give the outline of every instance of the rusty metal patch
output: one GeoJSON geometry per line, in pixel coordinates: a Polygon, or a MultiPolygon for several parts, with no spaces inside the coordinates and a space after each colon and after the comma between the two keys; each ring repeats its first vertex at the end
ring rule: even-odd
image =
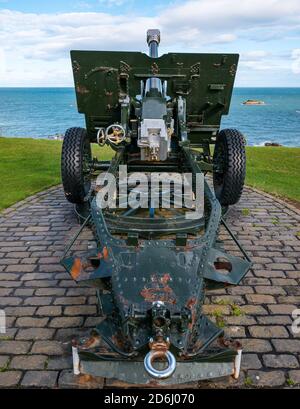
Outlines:
{"type": "Polygon", "coordinates": [[[171,279],[171,275],[167,274],[167,273],[161,276],[154,274],[151,277],[151,282],[143,288],[140,294],[144,299],[147,302],[161,301],[167,303],[172,304],[176,304],[176,296],[172,288],[168,284],[171,279]]]}

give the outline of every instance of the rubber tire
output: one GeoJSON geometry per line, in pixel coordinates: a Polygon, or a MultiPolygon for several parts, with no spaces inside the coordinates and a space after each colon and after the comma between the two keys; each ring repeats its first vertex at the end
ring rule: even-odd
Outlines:
{"type": "Polygon", "coordinates": [[[235,129],[224,129],[219,132],[217,136],[213,160],[214,165],[218,165],[218,155],[223,153],[223,168],[224,170],[222,174],[213,171],[213,182],[216,196],[222,206],[226,206],[236,204],[240,199],[243,189],[246,171],[246,162],[245,139],[242,133],[235,129]]]}
{"type": "Polygon", "coordinates": [[[91,180],[84,180],[83,164],[84,166],[84,155],[88,154],[91,159],[91,147],[85,128],[74,127],[68,129],[65,134],[62,147],[61,162],[61,173],[64,192],[67,200],[72,203],[81,204],[86,200],[91,188],[91,180]]]}

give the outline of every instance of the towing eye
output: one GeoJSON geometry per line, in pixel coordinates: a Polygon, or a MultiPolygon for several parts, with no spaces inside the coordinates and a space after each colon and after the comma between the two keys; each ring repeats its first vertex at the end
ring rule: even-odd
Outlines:
{"type": "Polygon", "coordinates": [[[158,379],[164,379],[170,377],[174,372],[176,368],[176,360],[174,355],[168,350],[169,344],[169,339],[166,341],[155,341],[151,338],[149,343],[150,351],[146,355],[144,359],[144,366],[147,373],[152,377],[158,379]],[[168,367],[162,370],[159,370],[153,367],[153,362],[157,359],[167,359],[168,367]]]}

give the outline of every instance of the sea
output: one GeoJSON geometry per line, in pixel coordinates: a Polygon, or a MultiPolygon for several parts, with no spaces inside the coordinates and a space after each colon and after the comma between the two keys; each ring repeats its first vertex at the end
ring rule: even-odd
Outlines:
{"type": "MultiPolygon", "coordinates": [[[[233,127],[239,129],[245,135],[248,145],[260,146],[267,142],[274,142],[286,146],[300,147],[300,88],[234,88],[229,115],[222,117],[221,128],[233,127]],[[243,105],[244,100],[255,99],[264,101],[265,105],[243,105]]],[[[56,138],[64,134],[66,129],[73,126],[84,126],[84,116],[77,112],[76,98],[73,88],[0,88],[0,136],[11,137],[56,138]]]]}

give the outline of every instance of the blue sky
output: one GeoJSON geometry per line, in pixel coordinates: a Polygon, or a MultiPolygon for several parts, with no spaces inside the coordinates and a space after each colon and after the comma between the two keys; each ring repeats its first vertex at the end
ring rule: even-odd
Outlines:
{"type": "Polygon", "coordinates": [[[162,33],[160,53],[171,52],[233,52],[241,55],[236,82],[236,86],[300,86],[300,0],[196,0],[166,1],[148,0],[54,0],[49,1],[27,0],[0,0],[0,86],[72,86],[72,76],[69,58],[69,49],[135,50],[146,52],[145,33],[147,28],[160,28],[162,33]]]}
{"type": "Polygon", "coordinates": [[[56,13],[79,12],[84,12],[88,11],[97,12],[108,12],[115,15],[128,12],[135,11],[139,12],[143,15],[144,11],[148,16],[155,15],[155,11],[161,8],[163,1],[153,0],[147,0],[144,1],[132,0],[125,1],[121,0],[55,0],[42,1],[36,0],[0,0],[0,2],[3,6],[2,8],[30,13],[56,13]]]}

